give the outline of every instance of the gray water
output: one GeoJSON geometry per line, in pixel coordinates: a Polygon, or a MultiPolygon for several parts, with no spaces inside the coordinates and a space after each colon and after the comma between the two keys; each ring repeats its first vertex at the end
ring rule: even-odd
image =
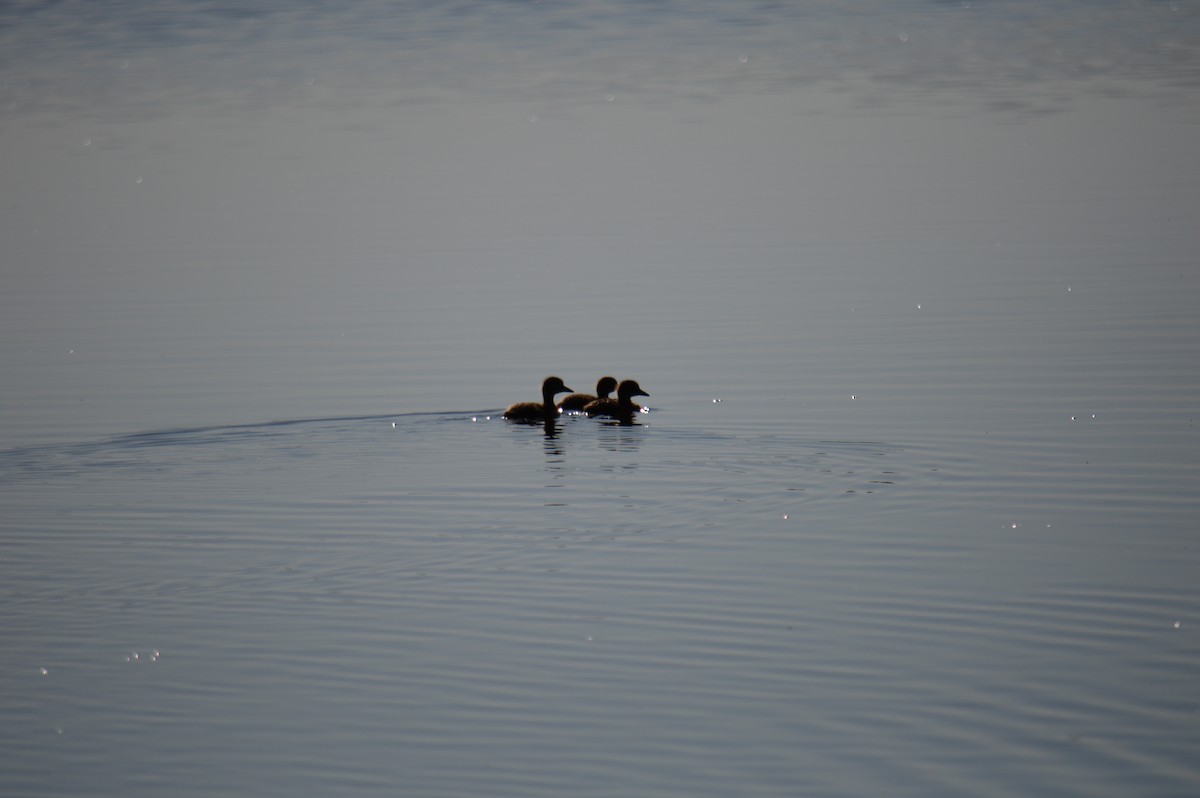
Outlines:
{"type": "Polygon", "coordinates": [[[0,642],[0,793],[5,795],[822,796],[1194,796],[1200,789],[1199,406],[1200,8],[1194,3],[528,3],[220,5],[183,2],[6,6],[0,13],[0,642]],[[502,421],[505,404],[535,398],[546,374],[588,391],[602,374],[636,378],[651,396],[630,426],[570,415],[545,428],[502,421]]]}

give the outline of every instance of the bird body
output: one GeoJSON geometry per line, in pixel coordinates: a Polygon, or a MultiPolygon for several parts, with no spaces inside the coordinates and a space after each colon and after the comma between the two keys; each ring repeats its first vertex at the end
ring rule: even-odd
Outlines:
{"type": "Polygon", "coordinates": [[[503,412],[503,417],[510,420],[527,421],[542,421],[557,418],[559,413],[558,409],[555,405],[554,398],[557,394],[571,392],[570,388],[565,385],[561,379],[555,376],[545,378],[542,387],[543,402],[522,402],[511,405],[503,412]]]}
{"type": "Polygon", "coordinates": [[[617,388],[617,380],[609,375],[599,379],[596,386],[596,395],[581,393],[572,393],[558,403],[558,408],[563,411],[581,411],[588,404],[599,399],[608,398],[611,392],[617,388]]]}
{"type": "Polygon", "coordinates": [[[610,398],[598,399],[584,406],[584,412],[593,417],[598,416],[617,418],[631,418],[634,413],[642,410],[641,406],[631,401],[633,396],[650,396],[633,380],[624,380],[618,386],[616,399],[610,398]]]}

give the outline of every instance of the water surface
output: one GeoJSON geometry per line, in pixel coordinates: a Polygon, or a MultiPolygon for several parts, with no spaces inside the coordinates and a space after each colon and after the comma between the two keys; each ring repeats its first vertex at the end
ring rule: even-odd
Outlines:
{"type": "Polygon", "coordinates": [[[0,180],[5,187],[0,337],[0,793],[70,795],[1010,795],[1193,796],[1199,786],[1197,665],[1198,306],[1196,12],[1194,3],[1028,3],[561,4],[543,2],[409,6],[265,4],[249,13],[191,3],[14,7],[0,13],[0,180]],[[546,429],[501,421],[506,403],[533,398],[550,372],[587,391],[603,373],[639,379],[651,410],[627,427],[572,415],[546,429]]]}

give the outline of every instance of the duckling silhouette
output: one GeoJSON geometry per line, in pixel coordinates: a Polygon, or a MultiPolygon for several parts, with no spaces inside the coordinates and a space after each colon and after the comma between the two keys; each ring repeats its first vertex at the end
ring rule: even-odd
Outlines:
{"type": "Polygon", "coordinates": [[[617,380],[609,375],[599,379],[596,385],[596,395],[581,393],[572,393],[558,403],[558,408],[563,411],[580,411],[588,404],[598,399],[608,398],[611,392],[617,388],[617,380]]]}
{"type": "Polygon", "coordinates": [[[649,394],[643,391],[635,380],[623,380],[618,386],[616,399],[608,398],[598,399],[584,406],[584,412],[591,417],[600,416],[622,419],[631,418],[633,414],[641,411],[641,406],[631,401],[633,396],[649,396],[649,394]]]}
{"type": "Polygon", "coordinates": [[[566,393],[571,391],[558,376],[549,376],[544,381],[542,387],[543,402],[520,402],[512,405],[505,410],[502,416],[506,419],[537,422],[554,419],[558,417],[559,412],[554,403],[554,397],[560,393],[566,393]]]}

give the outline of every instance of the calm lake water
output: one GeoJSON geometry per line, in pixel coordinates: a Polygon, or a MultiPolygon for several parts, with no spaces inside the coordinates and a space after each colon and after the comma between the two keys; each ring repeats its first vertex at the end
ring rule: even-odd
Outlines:
{"type": "Polygon", "coordinates": [[[1200,789],[1200,266],[1200,7],[1195,3],[657,3],[261,4],[253,10],[176,1],[54,4],[0,9],[0,374],[0,795],[824,796],[1195,796],[1200,789]],[[535,399],[548,373],[589,392],[602,374],[640,380],[649,410],[628,426],[570,415],[545,428],[501,421],[505,404],[535,399]]]}

